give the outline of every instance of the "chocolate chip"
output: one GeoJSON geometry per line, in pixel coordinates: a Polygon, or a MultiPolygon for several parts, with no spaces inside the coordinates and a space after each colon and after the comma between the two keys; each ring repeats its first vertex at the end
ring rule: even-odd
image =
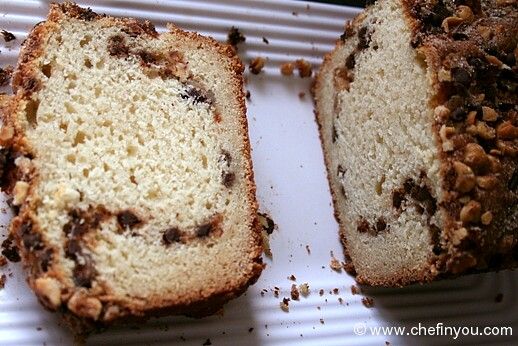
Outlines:
{"type": "Polygon", "coordinates": [[[399,188],[398,190],[394,190],[392,194],[392,203],[393,207],[399,210],[400,209],[401,209],[402,202],[405,200],[405,196],[403,192],[399,188]]]}
{"type": "Polygon", "coordinates": [[[78,286],[89,288],[91,287],[91,284],[95,277],[96,273],[93,263],[93,261],[90,256],[86,254],[81,254],[81,263],[76,263],[76,264],[73,270],[73,276],[75,284],[78,286]]]}
{"type": "Polygon", "coordinates": [[[189,86],[189,87],[184,93],[180,95],[182,99],[186,100],[187,99],[192,99],[194,103],[206,103],[210,104],[208,97],[200,90],[192,86],[189,86]]]}
{"type": "Polygon", "coordinates": [[[213,226],[212,223],[208,223],[198,227],[196,230],[196,235],[199,237],[205,237],[209,235],[212,230],[213,226]]]}
{"type": "Polygon", "coordinates": [[[345,65],[347,69],[351,70],[354,69],[355,65],[355,52],[350,53],[346,59],[345,65]]]}
{"type": "Polygon", "coordinates": [[[124,36],[120,35],[116,35],[111,37],[108,39],[108,51],[111,56],[121,57],[125,57],[129,55],[129,49],[127,45],[126,47],[124,36]]]}
{"type": "Polygon", "coordinates": [[[360,233],[371,233],[371,226],[370,224],[365,218],[361,217],[358,222],[357,227],[357,231],[360,233]]]}
{"type": "Polygon", "coordinates": [[[167,246],[175,242],[179,242],[181,238],[181,233],[179,229],[174,227],[165,230],[162,237],[163,243],[167,246]]]}
{"type": "Polygon", "coordinates": [[[230,166],[232,159],[232,158],[229,152],[225,150],[222,150],[223,160],[225,162],[227,167],[231,167],[230,166]]]}
{"type": "Polygon", "coordinates": [[[364,26],[358,31],[358,35],[359,41],[357,47],[358,50],[368,49],[371,40],[372,31],[368,31],[368,27],[364,26]]]}
{"type": "Polygon", "coordinates": [[[471,78],[470,73],[465,69],[460,67],[456,67],[452,69],[451,70],[451,75],[454,81],[461,84],[465,86],[469,86],[471,82],[471,78]]]}
{"type": "Polygon", "coordinates": [[[117,220],[120,226],[125,229],[128,228],[132,228],[138,225],[142,222],[134,213],[129,210],[124,210],[117,215],[117,220]]]}
{"type": "Polygon", "coordinates": [[[149,66],[153,64],[158,64],[160,60],[160,56],[158,54],[148,51],[142,50],[137,52],[137,54],[145,66],[149,66]]]}
{"type": "Polygon", "coordinates": [[[18,252],[18,249],[14,243],[14,242],[11,236],[10,236],[2,242],[2,255],[6,257],[10,262],[18,262],[21,260],[20,256],[18,252]]]}
{"type": "Polygon", "coordinates": [[[53,257],[53,253],[52,249],[46,249],[46,250],[42,252],[39,256],[40,267],[43,272],[47,272],[49,267],[51,264],[53,257]]]}
{"type": "Polygon", "coordinates": [[[71,238],[66,242],[65,251],[65,256],[73,260],[77,260],[78,256],[82,254],[82,250],[80,242],[80,240],[76,238],[71,238]]]}
{"type": "Polygon", "coordinates": [[[518,186],[518,168],[515,168],[514,172],[510,180],[509,181],[508,186],[509,190],[515,192],[518,186]]]}
{"type": "Polygon", "coordinates": [[[381,217],[377,219],[376,226],[376,231],[377,233],[385,231],[387,226],[385,219],[382,217],[381,217]]]}
{"type": "Polygon", "coordinates": [[[223,185],[228,188],[232,187],[233,183],[234,185],[235,178],[235,174],[232,172],[224,172],[223,175],[223,185]]]}
{"type": "Polygon", "coordinates": [[[5,30],[1,30],[1,33],[5,42],[9,42],[12,41],[16,39],[15,35],[10,32],[9,32],[5,30]]]}

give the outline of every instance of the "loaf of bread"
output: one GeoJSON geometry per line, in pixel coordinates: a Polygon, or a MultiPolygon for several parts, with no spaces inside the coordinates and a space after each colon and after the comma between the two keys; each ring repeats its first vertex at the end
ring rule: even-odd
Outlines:
{"type": "Polygon", "coordinates": [[[346,267],[362,284],[396,286],[470,273],[516,267],[518,258],[518,48],[518,13],[516,1],[486,0],[378,0],[347,25],[333,52],[326,56],[314,88],[317,116],[334,205],[347,260],[346,267]]]}
{"type": "Polygon", "coordinates": [[[243,66],[230,47],[194,33],[185,32],[171,25],[168,32],[159,35],[149,22],[98,15],[68,2],[61,5],[52,3],[48,19],[35,27],[24,43],[13,78],[13,95],[3,108],[4,126],[1,131],[2,187],[10,196],[17,214],[10,226],[10,232],[20,249],[30,285],[43,305],[49,309],[63,312],[67,321],[79,331],[129,318],[161,314],[207,315],[219,310],[223,303],[239,295],[257,279],[262,269],[261,244],[243,90],[243,66]]]}

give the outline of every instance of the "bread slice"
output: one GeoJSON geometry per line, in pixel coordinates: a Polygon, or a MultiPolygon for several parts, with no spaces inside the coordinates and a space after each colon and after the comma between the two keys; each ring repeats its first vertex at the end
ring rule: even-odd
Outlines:
{"type": "Polygon", "coordinates": [[[516,267],[518,258],[518,119],[517,67],[518,13],[515,2],[481,1],[456,2],[448,0],[379,0],[346,25],[344,33],[333,51],[326,56],[314,89],[317,115],[331,190],[342,241],[348,257],[348,269],[360,283],[385,286],[402,285],[466,273],[516,267]]]}
{"type": "Polygon", "coordinates": [[[124,318],[167,313],[201,315],[213,313],[227,301],[239,295],[257,279],[262,269],[260,235],[243,91],[243,66],[230,47],[194,33],[185,32],[171,25],[168,32],[159,35],[149,22],[102,16],[68,2],[61,5],[52,3],[47,21],[38,24],[25,40],[13,79],[14,95],[4,111],[4,127],[1,132],[3,164],[3,189],[13,197],[12,204],[19,209],[9,229],[18,243],[28,274],[28,282],[42,303],[49,309],[64,311],[67,318],[84,329],[85,325],[100,325],[124,318]]]}

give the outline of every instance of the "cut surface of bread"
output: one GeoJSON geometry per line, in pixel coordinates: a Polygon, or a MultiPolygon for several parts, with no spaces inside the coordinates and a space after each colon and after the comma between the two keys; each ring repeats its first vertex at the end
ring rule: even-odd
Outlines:
{"type": "Polygon", "coordinates": [[[472,272],[516,267],[518,251],[518,142],[517,69],[518,13],[515,2],[481,1],[464,2],[412,0],[379,0],[346,25],[345,31],[333,52],[327,55],[317,77],[314,91],[317,116],[332,195],[350,272],[354,274],[360,283],[389,286],[428,281],[438,278],[472,272]]]}
{"type": "Polygon", "coordinates": [[[2,130],[3,188],[13,198],[12,203],[18,211],[11,224],[11,234],[18,242],[28,272],[28,281],[42,303],[49,309],[66,311],[65,315],[83,323],[107,323],[122,318],[157,313],[208,314],[220,309],[224,302],[239,295],[257,279],[262,269],[260,237],[242,84],[243,67],[231,48],[204,37],[170,26],[168,32],[159,35],[151,24],[130,19],[101,16],[70,3],[52,5],[48,19],[36,26],[25,41],[13,79],[13,96],[4,108],[4,126],[2,130]]]}

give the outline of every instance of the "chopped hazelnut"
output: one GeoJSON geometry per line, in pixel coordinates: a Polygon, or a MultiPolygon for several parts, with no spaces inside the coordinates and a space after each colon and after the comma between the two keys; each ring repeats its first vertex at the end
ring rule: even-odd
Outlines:
{"type": "Polygon", "coordinates": [[[477,113],[476,111],[470,111],[467,116],[466,120],[466,124],[469,125],[475,125],[476,121],[476,117],[477,113]]]}
{"type": "Polygon", "coordinates": [[[487,140],[489,139],[493,139],[495,136],[495,129],[489,127],[486,123],[481,121],[477,121],[476,125],[472,125],[467,127],[466,132],[472,135],[476,135],[482,138],[487,140]]]}
{"type": "Polygon", "coordinates": [[[59,281],[55,279],[47,277],[41,277],[36,279],[34,283],[34,290],[36,294],[39,298],[42,303],[48,308],[52,310],[56,310],[61,304],[61,289],[59,281]]]}
{"type": "Polygon", "coordinates": [[[441,68],[438,72],[438,80],[441,82],[448,82],[452,80],[451,73],[450,71],[443,68],[441,68]]]}
{"type": "Polygon", "coordinates": [[[27,182],[21,181],[17,181],[14,187],[13,192],[13,205],[17,206],[21,205],[24,201],[27,195],[29,189],[29,185],[27,182]]]}
{"type": "Polygon", "coordinates": [[[281,74],[285,76],[291,76],[293,73],[295,67],[293,63],[289,62],[282,64],[280,67],[281,74]]]}
{"type": "Polygon", "coordinates": [[[495,188],[498,182],[496,177],[491,175],[487,176],[480,176],[476,178],[477,180],[477,185],[481,188],[485,190],[491,190],[495,188]]]}
{"type": "Polygon", "coordinates": [[[442,23],[441,26],[444,30],[444,31],[448,33],[453,28],[461,24],[464,20],[461,18],[455,16],[452,16],[445,18],[442,23]]]}
{"type": "Polygon", "coordinates": [[[469,166],[475,171],[481,171],[486,169],[489,167],[490,163],[488,156],[480,145],[476,143],[468,143],[465,148],[464,162],[469,166]]]}
{"type": "Polygon", "coordinates": [[[336,271],[341,271],[342,267],[341,263],[335,258],[332,258],[330,264],[331,269],[332,269],[336,271]]]}
{"type": "Polygon", "coordinates": [[[472,11],[470,7],[462,5],[460,5],[459,7],[458,5],[456,12],[457,16],[463,20],[463,21],[467,21],[469,22],[473,20],[474,18],[473,12],[472,11]]]}
{"type": "Polygon", "coordinates": [[[483,117],[482,115],[482,117],[484,121],[490,121],[488,122],[496,121],[498,117],[498,113],[492,108],[486,106],[482,106],[483,117]]]}
{"type": "Polygon", "coordinates": [[[498,125],[496,131],[497,137],[500,139],[517,139],[518,137],[518,127],[511,125],[513,124],[509,121],[504,121],[504,122],[498,125]]]}
{"type": "Polygon", "coordinates": [[[67,306],[71,311],[78,315],[82,317],[90,318],[94,320],[97,320],[102,310],[102,303],[98,299],[93,297],[89,297],[85,292],[81,291],[77,291],[68,301],[67,306]]]}
{"type": "Polygon", "coordinates": [[[468,234],[468,232],[466,228],[462,227],[454,231],[451,237],[451,242],[452,240],[453,245],[458,246],[464,238],[466,238],[468,234]]]}
{"type": "Polygon", "coordinates": [[[475,175],[470,167],[463,163],[458,161],[453,162],[453,167],[456,173],[457,177],[455,183],[455,189],[460,192],[465,193],[470,191],[474,188],[476,183],[476,179],[475,175]]]}
{"type": "Polygon", "coordinates": [[[287,298],[283,298],[283,299],[280,303],[280,307],[282,311],[287,312],[289,312],[289,300],[291,299],[287,298]]]}
{"type": "Polygon", "coordinates": [[[292,284],[291,289],[291,299],[294,300],[299,300],[300,294],[296,284],[292,284]]]}
{"type": "Polygon", "coordinates": [[[7,143],[12,139],[14,135],[14,131],[13,127],[9,126],[3,126],[0,131],[0,145],[5,146],[7,146],[7,143]]]}
{"type": "Polygon", "coordinates": [[[495,66],[497,67],[501,67],[503,64],[503,62],[498,59],[498,58],[492,55],[488,55],[487,54],[486,59],[490,64],[495,66]]]}
{"type": "Polygon", "coordinates": [[[490,169],[492,173],[497,173],[501,171],[502,167],[502,166],[498,158],[492,155],[488,155],[488,158],[490,162],[490,169]]]}
{"type": "Polygon", "coordinates": [[[476,29],[479,33],[481,37],[485,40],[489,40],[491,36],[491,31],[490,27],[482,25],[480,25],[476,27],[476,29]]]}
{"type": "Polygon", "coordinates": [[[251,72],[251,73],[256,74],[256,75],[260,73],[264,66],[266,61],[266,59],[262,57],[255,57],[250,63],[249,68],[251,72]]]}
{"type": "Polygon", "coordinates": [[[438,118],[444,120],[446,120],[449,116],[451,113],[451,112],[447,107],[443,105],[438,105],[440,106],[435,107],[434,111],[434,115],[438,118]]]}
{"type": "Polygon", "coordinates": [[[460,212],[460,220],[465,223],[472,223],[480,221],[481,206],[479,202],[472,200],[463,207],[460,212]]]}
{"type": "Polygon", "coordinates": [[[307,297],[309,294],[310,293],[309,286],[307,283],[304,283],[299,286],[299,289],[302,296],[307,297]]]}
{"type": "Polygon", "coordinates": [[[486,211],[488,212],[483,213],[481,217],[481,223],[484,225],[489,225],[491,223],[493,216],[491,212],[490,211],[486,211]]]}
{"type": "Polygon", "coordinates": [[[518,155],[518,144],[511,141],[497,140],[496,145],[499,150],[505,155],[510,155],[508,156],[514,157],[518,155]]]}

